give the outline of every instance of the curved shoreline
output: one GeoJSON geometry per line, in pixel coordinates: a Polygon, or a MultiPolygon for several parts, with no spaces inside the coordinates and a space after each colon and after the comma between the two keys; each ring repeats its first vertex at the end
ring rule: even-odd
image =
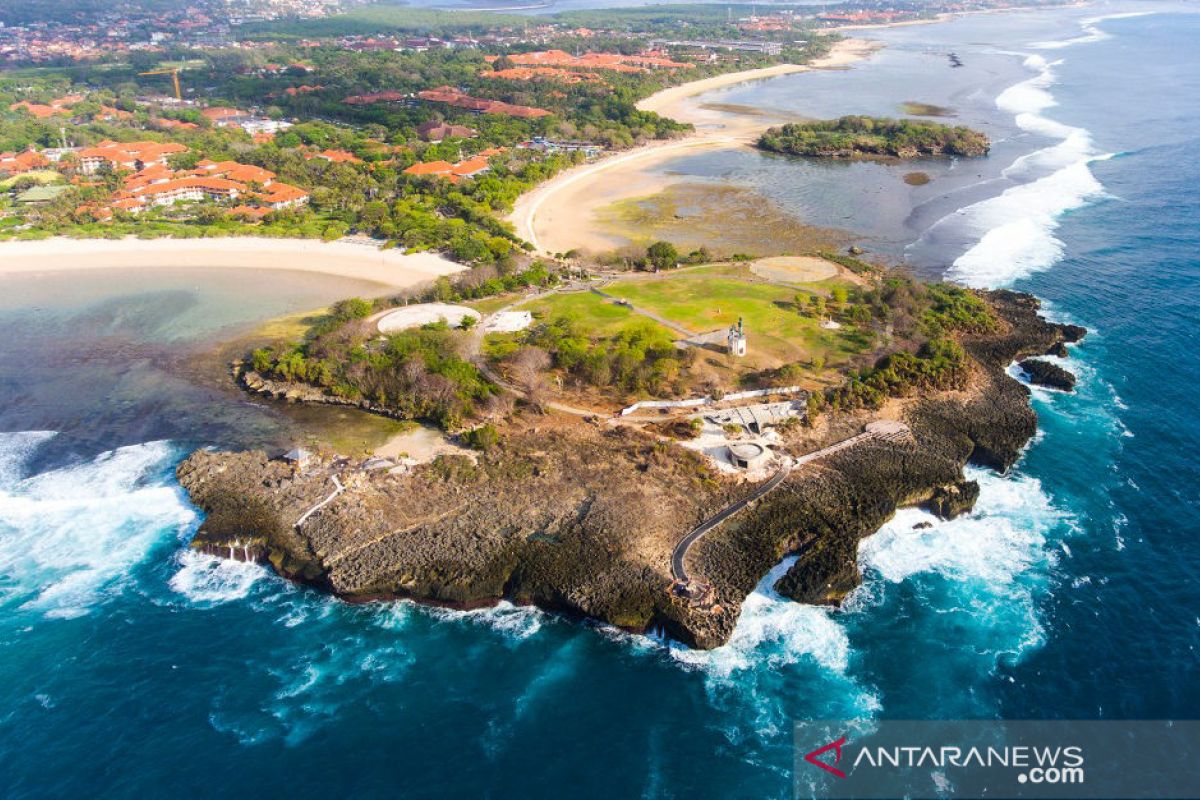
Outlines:
{"type": "MultiPolygon", "coordinates": [[[[636,179],[637,173],[692,148],[728,148],[748,146],[767,125],[762,118],[722,113],[719,126],[699,130],[679,139],[653,142],[569,169],[519,197],[508,220],[514,224],[517,235],[530,242],[539,253],[563,252],[577,248],[592,250],[611,249],[614,244],[597,231],[593,216],[598,207],[646,193],[636,179]],[[546,202],[552,198],[556,201],[548,211],[546,202]]],[[[845,39],[835,44],[828,55],[807,65],[785,64],[715,76],[664,89],[638,102],[637,108],[694,124],[702,122],[686,102],[702,94],[740,84],[820,69],[839,69],[868,57],[884,45],[878,42],[861,39],[845,39]]]]}
{"type": "Polygon", "coordinates": [[[6,275],[101,269],[172,269],[183,268],[267,270],[317,273],[375,283],[386,289],[403,288],[464,270],[463,266],[435,253],[406,254],[398,250],[382,250],[372,242],[348,240],[331,242],[303,239],[282,239],[259,237],[237,237],[186,239],[140,239],[132,237],[116,240],[55,237],[44,240],[0,242],[0,276],[6,275]]]}

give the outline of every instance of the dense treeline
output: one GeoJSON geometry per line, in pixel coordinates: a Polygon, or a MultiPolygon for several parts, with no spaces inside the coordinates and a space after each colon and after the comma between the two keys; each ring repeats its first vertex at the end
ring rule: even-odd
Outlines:
{"type": "Polygon", "coordinates": [[[911,158],[922,156],[948,155],[970,157],[986,155],[991,145],[986,135],[965,126],[948,126],[933,122],[904,119],[900,120],[862,116],[846,116],[838,119],[805,123],[794,123],[770,129],[759,138],[758,146],[764,150],[792,155],[842,158],[865,155],[911,158]]]}
{"type": "MultiPolygon", "coordinates": [[[[504,401],[470,359],[466,332],[437,323],[380,338],[374,325],[365,320],[376,311],[386,308],[389,301],[341,300],[310,327],[302,341],[274,348],[261,348],[251,352],[249,366],[263,377],[311,385],[342,399],[365,401],[399,418],[428,420],[447,428],[456,428],[479,415],[504,409],[504,401]]],[[[480,298],[528,287],[547,287],[558,283],[558,274],[539,262],[524,270],[503,272],[493,267],[479,267],[454,279],[442,278],[426,289],[392,300],[393,304],[413,300],[453,302],[466,298],[480,298]]]]}

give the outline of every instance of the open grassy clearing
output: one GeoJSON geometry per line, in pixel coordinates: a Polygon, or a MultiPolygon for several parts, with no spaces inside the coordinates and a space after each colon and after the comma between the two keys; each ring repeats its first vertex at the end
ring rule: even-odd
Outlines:
{"type": "Polygon", "coordinates": [[[795,305],[796,291],[792,288],[725,277],[705,277],[694,273],[689,276],[669,277],[657,280],[632,280],[615,282],[604,289],[611,294],[628,300],[636,306],[667,318],[697,333],[703,333],[735,324],[741,317],[745,322],[750,344],[750,355],[745,362],[749,365],[770,366],[822,358],[828,363],[839,361],[861,351],[865,344],[858,333],[850,329],[830,330],[822,328],[816,318],[802,315],[795,305]]]}
{"type": "Polygon", "coordinates": [[[626,307],[617,304],[591,292],[581,291],[552,294],[529,302],[520,307],[532,312],[537,318],[548,319],[564,315],[571,316],[595,338],[612,336],[633,323],[649,323],[666,332],[665,328],[626,307]]]}

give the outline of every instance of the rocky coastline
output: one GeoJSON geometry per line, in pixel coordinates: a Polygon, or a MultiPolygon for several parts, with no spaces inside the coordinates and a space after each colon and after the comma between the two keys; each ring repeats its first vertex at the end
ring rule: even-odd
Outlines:
{"type": "MultiPolygon", "coordinates": [[[[769,570],[790,554],[797,558],[775,589],[799,602],[836,604],[858,584],[857,546],[903,506],[921,505],[946,518],[970,511],[979,487],[963,477],[968,461],[1002,471],[1013,465],[1037,428],[1026,387],[1006,373],[1012,362],[1056,352],[1085,335],[1083,329],[1044,321],[1035,298],[1003,290],[985,294],[1002,322],[1000,331],[962,338],[973,371],[968,389],[897,399],[887,413],[906,422],[913,436],[906,441],[869,440],[831,455],[818,466],[794,469],[779,488],[695,543],[690,569],[712,590],[705,604],[695,603],[673,591],[669,554],[689,529],[755,488],[717,472],[703,457],[651,432],[597,420],[544,417],[514,421],[499,445],[473,458],[455,454],[404,470],[372,469],[370,465],[325,455],[302,469],[259,452],[197,451],[178,466],[178,479],[206,516],[191,546],[218,556],[262,561],[284,576],[354,602],[403,598],[458,608],[478,608],[506,600],[643,632],[657,630],[692,647],[713,648],[729,640],[745,597],[769,570]]],[[[796,456],[840,440],[880,415],[861,412],[824,415],[787,435],[781,447],[796,456]]],[[[239,372],[247,390],[298,401],[325,400],[298,395],[239,372]]]]}

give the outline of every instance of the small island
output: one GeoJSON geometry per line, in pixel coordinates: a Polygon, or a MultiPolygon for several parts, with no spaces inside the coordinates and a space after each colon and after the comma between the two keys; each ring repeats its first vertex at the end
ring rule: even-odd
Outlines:
{"type": "Polygon", "coordinates": [[[991,143],[986,135],[965,126],[952,126],[926,121],[858,116],[845,116],[840,119],[788,124],[768,129],[758,140],[757,147],[767,151],[789,155],[831,158],[888,157],[907,159],[929,156],[981,157],[987,154],[991,143]]]}

